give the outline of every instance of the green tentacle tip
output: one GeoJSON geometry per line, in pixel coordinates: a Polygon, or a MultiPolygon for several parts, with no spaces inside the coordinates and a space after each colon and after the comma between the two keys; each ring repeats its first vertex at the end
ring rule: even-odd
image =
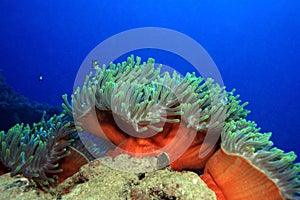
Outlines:
{"type": "Polygon", "coordinates": [[[62,97],[64,100],[67,100],[67,96],[69,96],[67,94],[63,94],[62,97]]]}
{"type": "Polygon", "coordinates": [[[75,139],[72,139],[68,140],[68,143],[72,143],[75,142],[75,139]]]}
{"type": "Polygon", "coordinates": [[[10,156],[10,149],[8,147],[5,152],[6,157],[9,158],[10,156]]]}
{"type": "Polygon", "coordinates": [[[14,176],[14,175],[18,174],[22,167],[22,165],[18,165],[14,170],[14,171],[11,172],[11,175],[14,176]]]}
{"type": "Polygon", "coordinates": [[[25,154],[25,152],[23,150],[20,154],[20,158],[24,158],[25,154]]]}
{"type": "Polygon", "coordinates": [[[48,181],[43,181],[42,184],[46,186],[50,184],[49,183],[48,181]]]}
{"type": "Polygon", "coordinates": [[[1,143],[2,147],[2,152],[5,152],[6,146],[6,142],[4,141],[1,143]]]}
{"type": "Polygon", "coordinates": [[[47,179],[52,183],[54,183],[56,181],[52,178],[47,179]]]}
{"type": "Polygon", "coordinates": [[[169,120],[166,122],[175,123],[179,123],[180,121],[180,119],[171,119],[173,120],[169,120]]]}
{"type": "Polygon", "coordinates": [[[54,168],[57,168],[59,165],[59,163],[56,163],[54,166],[54,168]]]}
{"type": "Polygon", "coordinates": [[[292,151],[287,153],[286,153],[283,158],[283,161],[289,163],[293,162],[297,157],[297,155],[292,151]]]}
{"type": "Polygon", "coordinates": [[[157,130],[158,132],[162,132],[163,130],[162,126],[161,128],[158,128],[157,130]]]}
{"type": "Polygon", "coordinates": [[[72,153],[71,152],[69,149],[66,153],[66,156],[68,156],[72,153]]]}
{"type": "Polygon", "coordinates": [[[33,174],[32,175],[33,178],[38,178],[39,176],[39,174],[37,173],[35,173],[33,174]]]}

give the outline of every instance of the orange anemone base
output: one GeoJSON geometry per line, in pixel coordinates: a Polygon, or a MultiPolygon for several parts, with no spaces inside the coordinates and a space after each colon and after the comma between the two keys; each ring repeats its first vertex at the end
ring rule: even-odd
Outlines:
{"type": "Polygon", "coordinates": [[[280,200],[284,199],[280,194],[279,190],[275,183],[264,173],[260,170],[254,166],[244,158],[240,156],[236,155],[229,155],[225,153],[222,149],[220,149],[210,158],[205,167],[204,174],[200,176],[207,184],[211,189],[215,191],[218,200],[224,200],[222,199],[231,200],[280,200]]]}
{"type": "Polygon", "coordinates": [[[72,147],[68,147],[68,150],[71,152],[70,155],[65,157],[59,161],[59,168],[63,170],[61,173],[58,173],[58,180],[60,183],[77,172],[78,172],[81,167],[89,162],[89,161],[84,154],[72,147]]]}
{"type": "Polygon", "coordinates": [[[155,124],[159,127],[163,127],[163,131],[157,132],[149,129],[144,132],[138,133],[133,128],[120,118],[107,111],[100,111],[96,109],[90,111],[78,120],[82,125],[83,129],[99,137],[109,140],[118,147],[109,154],[115,156],[124,153],[128,154],[134,157],[138,157],[155,156],[163,152],[167,153],[170,159],[170,164],[172,168],[179,171],[183,169],[201,169],[205,167],[204,173],[201,177],[207,184],[216,193],[218,200],[256,200],[265,199],[276,200],[283,199],[277,186],[268,176],[249,162],[243,157],[236,155],[228,155],[221,149],[217,150],[219,144],[210,144],[204,140],[207,132],[198,132],[195,130],[187,128],[184,123],[175,123],[155,124]],[[204,157],[199,156],[200,149],[205,149],[206,153],[204,157]]]}
{"type": "Polygon", "coordinates": [[[156,156],[163,152],[167,153],[170,159],[170,164],[172,168],[179,171],[183,169],[202,169],[205,165],[208,159],[210,158],[217,148],[215,144],[204,143],[205,132],[197,132],[196,130],[187,128],[184,123],[174,123],[154,124],[159,127],[163,127],[163,131],[159,132],[149,129],[146,131],[138,133],[133,128],[120,118],[107,111],[100,111],[96,109],[90,111],[78,120],[82,125],[83,129],[99,137],[109,140],[118,147],[114,151],[109,153],[109,155],[114,156],[124,153],[128,154],[134,157],[156,156]],[[200,157],[199,154],[200,149],[207,151],[204,157],[200,157]]]}

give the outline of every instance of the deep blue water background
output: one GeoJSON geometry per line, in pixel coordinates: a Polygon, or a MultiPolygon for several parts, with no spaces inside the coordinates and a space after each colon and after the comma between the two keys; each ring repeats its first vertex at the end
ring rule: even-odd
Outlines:
{"type": "MultiPolygon", "coordinates": [[[[299,117],[300,81],[299,76],[300,68],[300,2],[295,0],[259,1],[212,1],[208,0],[162,1],[97,1],[40,1],[36,0],[26,1],[16,1],[0,0],[0,66],[8,84],[18,92],[33,101],[46,102],[52,105],[60,106],[62,100],[60,96],[64,93],[71,93],[77,71],[87,54],[97,45],[110,36],[129,29],[148,26],[163,27],[176,30],[193,38],[205,48],[217,65],[223,78],[224,83],[229,89],[236,88],[242,100],[251,102],[247,108],[251,110],[248,119],[255,120],[264,131],[273,131],[272,139],[276,146],[287,151],[294,150],[300,156],[300,123],[299,117]],[[40,72],[44,76],[44,81],[38,82],[40,72]]],[[[166,56],[157,60],[172,64],[175,60],[166,56]]]]}

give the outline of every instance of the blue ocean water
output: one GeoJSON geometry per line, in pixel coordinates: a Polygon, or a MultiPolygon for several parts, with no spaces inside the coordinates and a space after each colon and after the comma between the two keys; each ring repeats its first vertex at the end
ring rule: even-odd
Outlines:
{"type": "MultiPolygon", "coordinates": [[[[3,71],[7,84],[11,86],[19,93],[33,101],[45,102],[59,107],[62,102],[61,95],[65,93],[71,94],[76,74],[81,64],[89,52],[98,44],[109,37],[125,30],[142,27],[162,27],[172,29],[183,33],[194,39],[204,47],[216,64],[228,89],[236,88],[243,101],[249,101],[247,108],[251,110],[248,119],[255,120],[264,132],[273,132],[272,139],[276,146],[287,151],[294,150],[300,157],[300,111],[298,103],[300,98],[300,81],[299,77],[300,69],[300,2],[295,0],[261,1],[226,1],[194,0],[176,1],[172,0],[158,1],[139,1],[135,0],[111,1],[69,1],[17,1],[0,0],[0,67],[3,71]],[[40,73],[43,77],[43,81],[39,81],[40,73]]],[[[178,66],[178,71],[189,69],[188,63],[175,57],[158,51],[156,61],[178,66]]],[[[148,51],[140,53],[145,56],[155,56],[148,51]]]]}

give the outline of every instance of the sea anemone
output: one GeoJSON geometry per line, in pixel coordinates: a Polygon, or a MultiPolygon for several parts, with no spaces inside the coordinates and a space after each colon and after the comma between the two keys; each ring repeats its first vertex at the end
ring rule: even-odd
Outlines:
{"type": "Polygon", "coordinates": [[[72,96],[72,103],[68,102],[66,94],[64,97],[64,108],[84,130],[100,137],[108,139],[117,146],[114,154],[126,153],[137,157],[158,154],[162,151],[167,153],[170,157],[172,167],[178,170],[185,169],[199,169],[203,168],[207,160],[211,156],[218,146],[204,139],[208,132],[218,139],[223,121],[236,120],[244,117],[250,112],[244,109],[247,102],[241,105],[237,97],[231,92],[227,92],[210,78],[206,80],[202,77],[198,77],[193,73],[187,73],[184,78],[174,71],[171,76],[168,72],[160,73],[161,66],[154,68],[154,59],[150,58],[147,63],[141,63],[141,58],[130,56],[126,62],[116,64],[110,63],[109,68],[94,66],[95,73],[87,75],[82,88],[78,87],[72,96]],[[205,156],[199,157],[200,148],[207,150],[205,156]]]}
{"type": "Polygon", "coordinates": [[[1,131],[0,134],[0,141],[1,145],[0,152],[0,162],[3,169],[10,171],[11,176],[21,174],[25,177],[34,182],[39,186],[43,186],[50,185],[55,183],[55,176],[64,170],[59,166],[59,162],[72,153],[68,147],[73,140],[71,139],[66,139],[67,135],[76,131],[74,123],[69,122],[65,114],[56,115],[52,116],[47,122],[44,118],[45,112],[40,122],[33,124],[32,129],[29,125],[17,124],[11,128],[7,132],[1,131]]]}
{"type": "Polygon", "coordinates": [[[273,146],[273,144],[269,139],[272,133],[259,133],[259,129],[255,123],[244,119],[227,122],[221,134],[221,148],[207,161],[202,179],[206,181],[208,185],[215,191],[219,199],[227,199],[232,200],[268,199],[300,199],[300,163],[292,163],[297,158],[294,152],[285,153],[281,150],[273,146]]]}
{"type": "Polygon", "coordinates": [[[170,158],[170,166],[176,170],[189,169],[201,169],[205,168],[204,173],[201,177],[206,181],[209,187],[215,191],[219,199],[299,199],[300,193],[299,173],[300,169],[299,163],[293,164],[296,156],[293,152],[287,153],[273,147],[270,139],[271,133],[260,134],[255,122],[248,122],[245,118],[249,111],[244,108],[248,102],[241,104],[238,95],[234,95],[234,90],[229,92],[209,78],[198,77],[193,73],[188,73],[182,78],[175,70],[171,76],[168,72],[160,73],[161,67],[154,67],[154,59],[149,58],[147,63],[141,63],[141,58],[130,56],[126,62],[116,64],[110,63],[109,68],[94,66],[95,72],[87,75],[82,87],[77,88],[71,98],[71,104],[67,99],[67,95],[63,95],[64,102],[62,107],[74,118],[76,123],[84,130],[97,136],[111,141],[117,147],[110,155],[125,153],[137,157],[156,155],[164,151],[170,158]],[[203,156],[199,156],[201,149],[205,152],[203,156]],[[218,140],[206,140],[207,137],[218,140]]]}

